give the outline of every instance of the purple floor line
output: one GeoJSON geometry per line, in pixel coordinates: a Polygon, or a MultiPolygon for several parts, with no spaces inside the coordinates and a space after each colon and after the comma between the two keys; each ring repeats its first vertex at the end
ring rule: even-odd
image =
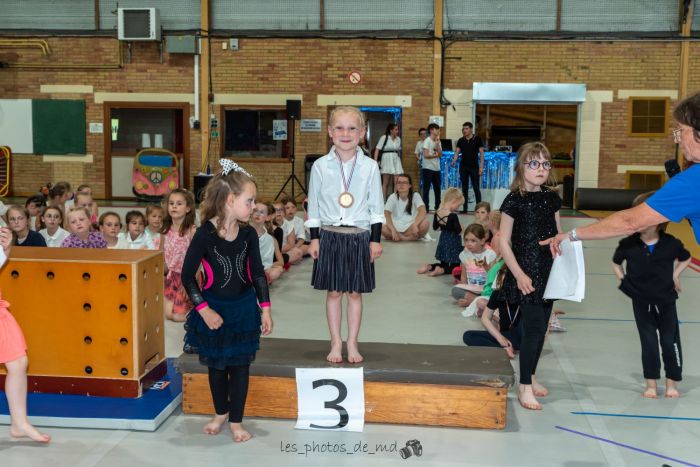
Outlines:
{"type": "Polygon", "coordinates": [[[580,435],[593,439],[605,442],[614,445],[625,448],[642,453],[647,454],[663,459],[679,463],[686,466],[695,467],[700,467],[700,465],[684,461],[646,450],[632,446],[610,440],[585,433],[574,430],[564,427],[559,426],[555,426],[557,429],[580,435]]]}

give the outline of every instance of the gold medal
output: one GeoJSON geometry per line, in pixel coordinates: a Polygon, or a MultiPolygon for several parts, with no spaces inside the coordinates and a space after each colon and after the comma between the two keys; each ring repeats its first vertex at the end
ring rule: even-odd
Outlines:
{"type": "Polygon", "coordinates": [[[341,193],[338,199],[340,206],[344,208],[348,208],[352,206],[354,199],[351,193],[346,191],[342,193],[341,193]]]}
{"type": "Polygon", "coordinates": [[[345,191],[339,195],[338,201],[341,207],[345,208],[349,208],[353,204],[354,200],[353,195],[349,192],[349,188],[354,171],[356,163],[358,158],[357,154],[355,155],[350,175],[346,182],[345,174],[341,157],[336,150],[336,155],[338,159],[340,172],[341,174],[343,184],[345,191]]]}

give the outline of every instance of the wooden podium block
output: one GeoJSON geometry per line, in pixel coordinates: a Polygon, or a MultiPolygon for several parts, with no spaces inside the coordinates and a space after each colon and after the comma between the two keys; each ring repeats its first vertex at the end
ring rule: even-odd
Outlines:
{"type": "Polygon", "coordinates": [[[139,397],[145,387],[165,374],[163,314],[163,255],[161,251],[14,247],[8,262],[0,273],[0,288],[3,298],[10,302],[10,310],[22,329],[27,342],[29,359],[29,391],[40,392],[99,395],[117,397],[139,397]]]}
{"type": "MultiPolygon", "coordinates": [[[[245,412],[246,416],[292,419],[297,418],[297,392],[295,376],[295,368],[364,367],[365,422],[499,429],[506,427],[506,407],[508,388],[513,384],[514,376],[510,363],[501,349],[446,346],[378,343],[362,343],[362,352],[367,361],[358,365],[330,365],[325,360],[328,345],[327,341],[265,338],[261,342],[261,350],[251,368],[251,378],[245,412]]],[[[200,365],[196,355],[182,355],[176,364],[183,376],[183,413],[214,414],[208,381],[207,368],[200,365]]]]}

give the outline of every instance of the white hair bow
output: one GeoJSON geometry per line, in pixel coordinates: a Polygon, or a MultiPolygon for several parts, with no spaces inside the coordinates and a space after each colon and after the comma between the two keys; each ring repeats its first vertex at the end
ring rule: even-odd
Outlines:
{"type": "Polygon", "coordinates": [[[231,160],[227,159],[220,159],[220,163],[222,167],[222,175],[224,176],[228,175],[232,171],[237,172],[241,172],[248,176],[248,177],[252,177],[252,175],[236,163],[231,160]]]}

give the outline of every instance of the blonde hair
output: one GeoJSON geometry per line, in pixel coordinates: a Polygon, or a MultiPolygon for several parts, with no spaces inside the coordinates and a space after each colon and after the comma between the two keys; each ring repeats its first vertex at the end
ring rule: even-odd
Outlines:
{"type": "Polygon", "coordinates": [[[332,127],[335,121],[337,115],[342,113],[345,114],[351,114],[355,115],[360,123],[360,128],[366,128],[366,124],[364,116],[362,112],[358,108],[351,106],[340,106],[333,109],[330,114],[329,119],[329,127],[332,127]]]}
{"type": "Polygon", "coordinates": [[[85,214],[86,217],[88,221],[90,220],[91,216],[90,210],[88,208],[75,206],[76,207],[70,208],[66,214],[66,219],[68,220],[70,219],[70,215],[74,213],[80,213],[78,212],[85,214]]]}
{"type": "MultiPolygon", "coordinates": [[[[510,189],[513,192],[518,191],[523,195],[527,192],[525,185],[524,172],[527,170],[526,165],[529,161],[543,158],[551,163],[552,160],[550,152],[544,143],[539,142],[530,142],[523,145],[519,148],[516,164],[516,174],[510,189]]],[[[554,171],[550,169],[547,181],[544,184],[551,186],[556,184],[556,179],[554,176],[554,171]]]]}
{"type": "Polygon", "coordinates": [[[489,222],[494,229],[498,230],[500,229],[501,219],[501,211],[499,210],[494,210],[490,212],[489,217],[489,222]]]}
{"type": "Polygon", "coordinates": [[[201,204],[200,210],[201,224],[203,225],[210,220],[215,217],[217,218],[217,232],[223,228],[224,223],[226,216],[226,204],[229,194],[233,193],[236,196],[240,195],[243,191],[248,183],[255,183],[254,179],[246,173],[242,171],[231,170],[226,176],[221,173],[213,176],[211,180],[207,183],[204,198],[201,204]]]}
{"type": "Polygon", "coordinates": [[[440,204],[439,209],[445,209],[450,202],[458,200],[464,201],[464,197],[460,188],[452,187],[447,189],[444,193],[444,197],[440,204]]]}

